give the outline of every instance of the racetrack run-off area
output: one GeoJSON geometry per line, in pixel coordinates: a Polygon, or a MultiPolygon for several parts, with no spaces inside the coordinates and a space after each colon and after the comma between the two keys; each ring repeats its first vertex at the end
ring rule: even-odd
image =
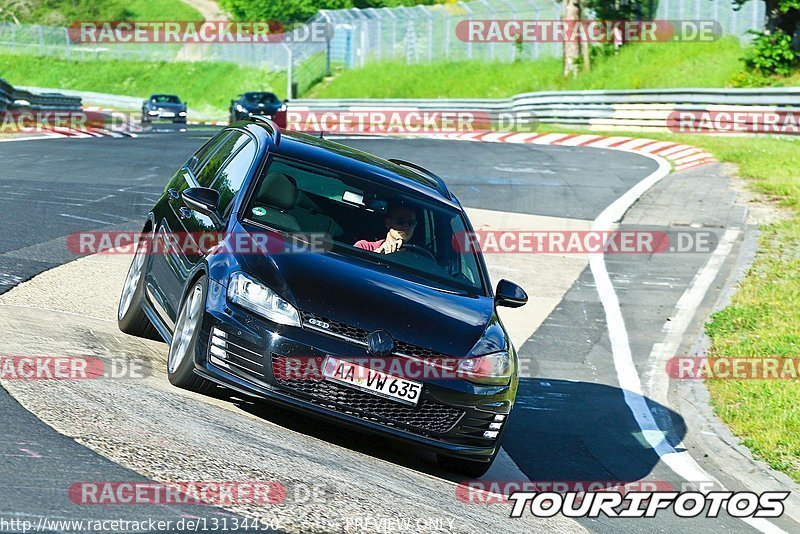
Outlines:
{"type": "MultiPolygon", "coordinates": [[[[101,255],[79,258],[67,249],[65,237],[73,232],[107,230],[136,231],[175,170],[215,130],[201,127],[148,129],[135,138],[50,138],[0,144],[5,169],[0,189],[7,238],[0,245],[0,354],[89,356],[141,362],[141,378],[70,381],[3,380],[0,393],[6,497],[0,505],[0,517],[99,518],[259,517],[272,520],[279,531],[371,530],[355,518],[423,518],[412,530],[482,531],[713,532],[797,532],[796,492],[787,503],[787,514],[776,520],[678,518],[667,509],[652,519],[509,518],[509,503],[463,502],[457,491],[462,480],[438,467],[431,456],[377,437],[358,434],[221,391],[211,398],[170,387],[165,374],[166,344],[129,337],[117,329],[115,312],[130,255],[101,255]],[[67,489],[76,482],[97,481],[264,480],[280,482],[289,490],[285,502],[269,506],[85,506],[71,502],[67,489]],[[304,492],[316,484],[317,499],[304,492]]],[[[580,147],[573,136],[559,137],[550,144],[502,142],[500,135],[473,141],[355,136],[338,140],[366,152],[414,161],[440,174],[468,211],[476,230],[703,229],[713,235],[713,250],[658,254],[485,254],[493,282],[505,277],[522,285],[531,297],[527,307],[500,312],[517,348],[524,372],[502,454],[483,480],[553,482],[600,481],[649,482],[679,489],[708,481],[731,490],[797,489],[789,479],[779,478],[736,446],[703,404],[696,404],[698,385],[679,383],[667,375],[663,359],[695,351],[704,321],[753,249],[752,231],[722,166],[713,162],[671,174],[667,159],[620,149],[624,143],[580,147]]]]}

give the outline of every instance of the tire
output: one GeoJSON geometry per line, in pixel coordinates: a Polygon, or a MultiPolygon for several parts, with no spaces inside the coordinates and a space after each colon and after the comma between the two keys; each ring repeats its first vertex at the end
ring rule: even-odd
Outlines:
{"type": "Polygon", "coordinates": [[[145,314],[143,309],[144,297],[144,281],[147,268],[148,251],[152,245],[152,234],[141,237],[127,274],[118,306],[118,327],[123,332],[134,336],[164,341],[145,314]]]}
{"type": "Polygon", "coordinates": [[[487,472],[493,463],[494,455],[490,461],[483,461],[469,460],[437,453],[437,460],[440,467],[448,471],[469,477],[469,478],[474,479],[481,477],[487,472]]]}
{"type": "Polygon", "coordinates": [[[143,124],[150,123],[150,117],[144,112],[142,112],[142,122],[143,124]]]}
{"type": "Polygon", "coordinates": [[[167,363],[167,373],[170,383],[177,387],[201,393],[212,393],[217,387],[212,383],[194,373],[195,355],[198,349],[198,340],[204,318],[207,289],[207,277],[203,276],[194,283],[182,302],[169,348],[167,363]]]}

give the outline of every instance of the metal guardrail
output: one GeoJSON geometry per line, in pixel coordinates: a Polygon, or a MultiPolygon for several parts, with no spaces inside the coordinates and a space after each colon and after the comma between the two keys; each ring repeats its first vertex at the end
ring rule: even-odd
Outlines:
{"type": "Polygon", "coordinates": [[[19,88],[15,88],[6,82],[4,79],[0,78],[0,110],[12,107],[13,103],[18,100],[24,100],[30,103],[30,109],[39,110],[76,110],[81,109],[81,97],[69,96],[56,92],[49,92],[37,93],[19,88]]]}
{"type": "Polygon", "coordinates": [[[493,119],[504,114],[508,116],[530,114],[539,122],[578,125],[649,128],[667,128],[667,118],[677,111],[733,110],[746,111],[774,111],[800,113],[800,87],[783,88],[737,89],[712,89],[704,88],[636,90],[541,92],[524,93],[505,99],[298,99],[292,102],[292,109],[299,110],[398,109],[483,112],[493,119]]]}

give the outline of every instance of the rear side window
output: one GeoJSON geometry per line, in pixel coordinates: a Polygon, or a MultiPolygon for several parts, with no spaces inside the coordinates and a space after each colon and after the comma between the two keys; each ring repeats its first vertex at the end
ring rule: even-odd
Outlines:
{"type": "Polygon", "coordinates": [[[230,132],[224,131],[210,140],[197,151],[187,164],[188,169],[196,174],[198,169],[204,165],[208,159],[225,140],[230,136],[230,132]]]}
{"type": "Polygon", "coordinates": [[[210,187],[226,160],[249,140],[248,136],[241,132],[233,132],[220,143],[215,144],[215,151],[200,165],[199,170],[195,174],[198,185],[202,187],[210,187]]]}

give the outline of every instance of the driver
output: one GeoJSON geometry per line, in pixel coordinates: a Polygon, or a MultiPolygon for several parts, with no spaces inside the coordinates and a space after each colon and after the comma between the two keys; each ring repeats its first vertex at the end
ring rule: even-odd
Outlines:
{"type": "Polygon", "coordinates": [[[416,212],[411,208],[405,205],[398,204],[388,210],[384,220],[385,225],[388,231],[385,238],[375,241],[360,240],[354,244],[355,247],[378,253],[389,254],[395,252],[401,248],[404,242],[410,241],[413,236],[414,230],[417,224],[416,212]]]}

